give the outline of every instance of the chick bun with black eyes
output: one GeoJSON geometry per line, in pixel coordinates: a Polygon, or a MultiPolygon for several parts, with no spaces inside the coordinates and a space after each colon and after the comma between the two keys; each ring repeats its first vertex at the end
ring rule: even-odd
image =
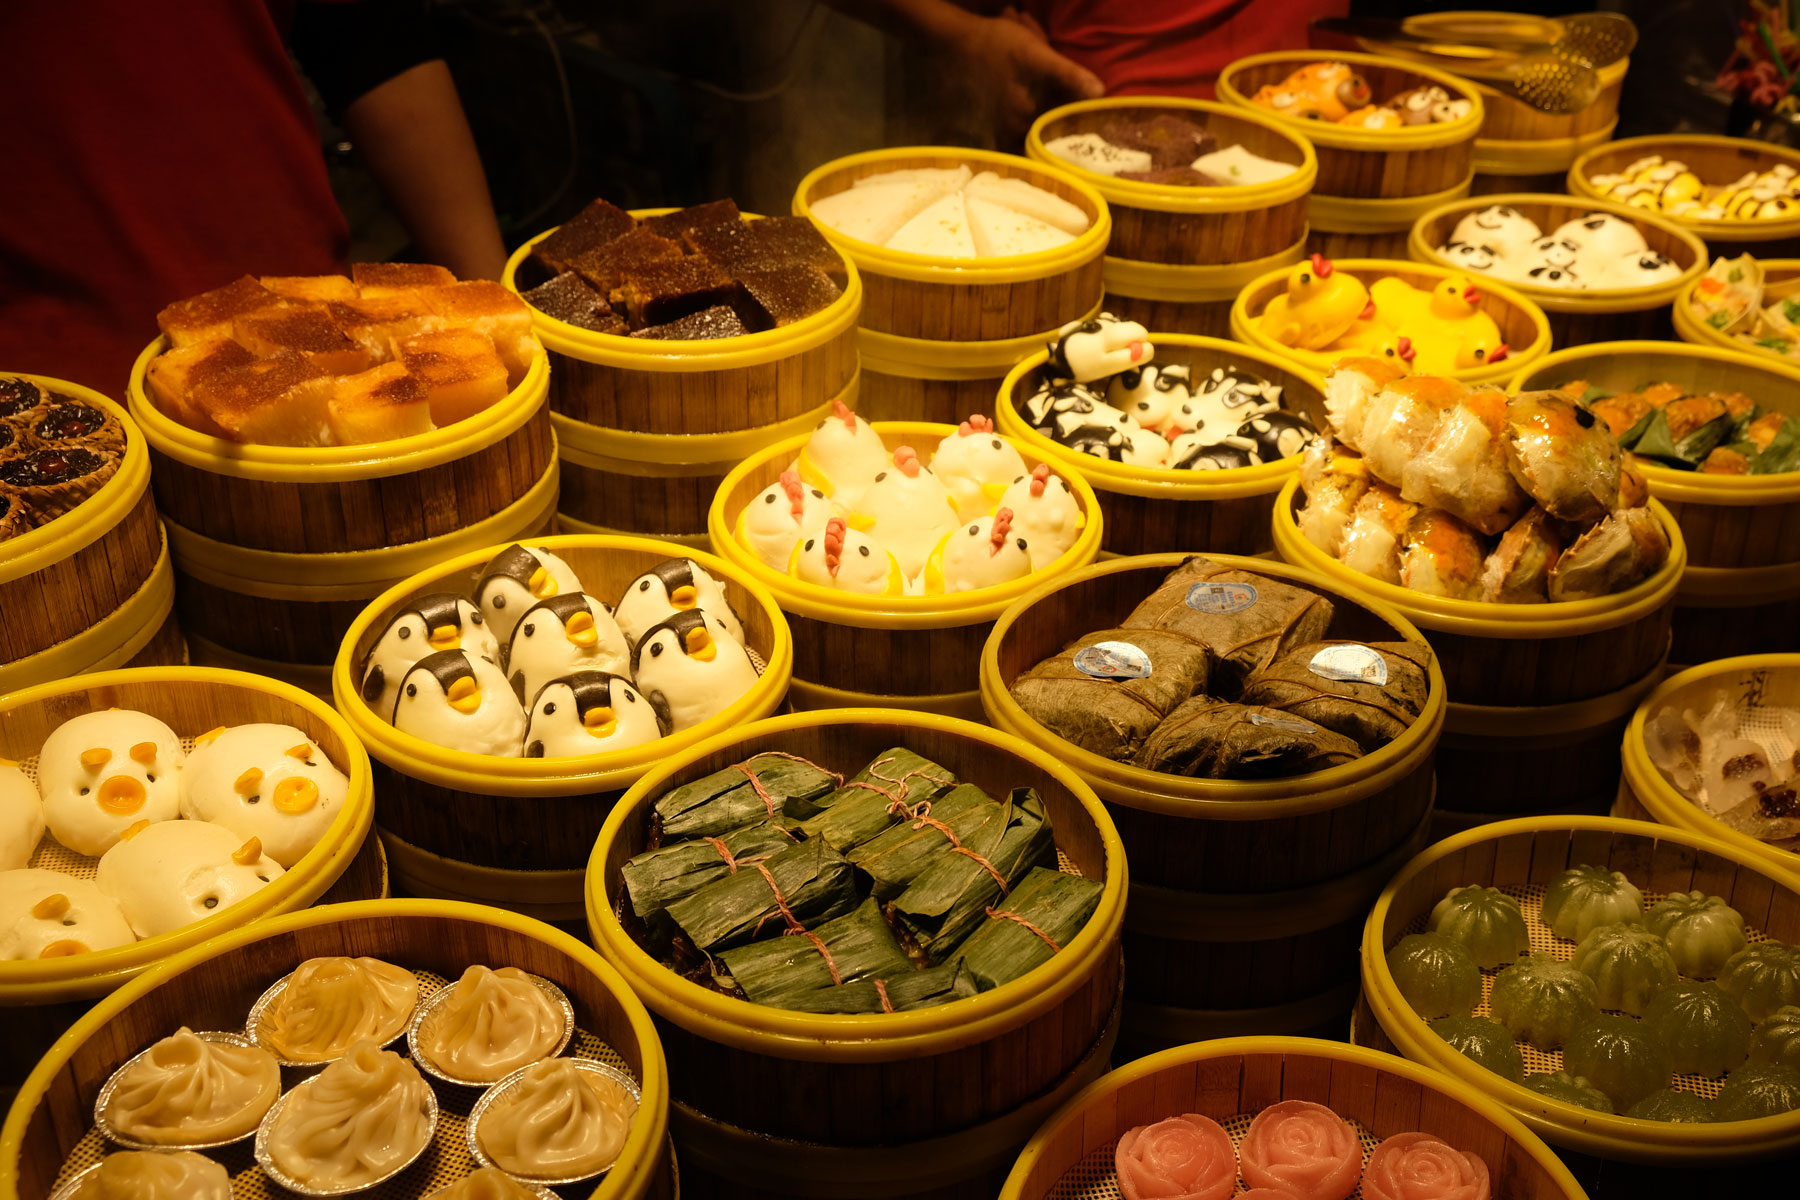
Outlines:
{"type": "Polygon", "coordinates": [[[1010,481],[1026,470],[1024,460],[1012,443],[998,434],[991,418],[977,413],[960,423],[955,432],[942,440],[933,452],[929,466],[931,472],[949,491],[959,520],[968,521],[990,513],[1010,481]]]}
{"type": "Polygon", "coordinates": [[[789,575],[813,585],[870,595],[899,596],[906,594],[906,580],[898,561],[877,539],[851,526],[842,517],[833,517],[820,533],[805,538],[795,544],[785,568],[789,575]]]}
{"type": "Polygon", "coordinates": [[[1027,576],[1033,568],[1027,539],[1013,532],[1013,513],[1004,506],[992,516],[980,518],[945,535],[934,549],[922,575],[924,594],[951,594],[1004,584],[1027,576]]]}
{"type": "Polygon", "coordinates": [[[514,627],[525,612],[537,602],[564,593],[582,591],[581,583],[567,563],[543,547],[532,548],[515,543],[500,551],[482,568],[474,592],[475,603],[485,617],[494,638],[502,644],[510,639],[514,627]]]}
{"type": "Polygon", "coordinates": [[[536,693],[530,708],[524,746],[524,757],[567,757],[611,752],[654,742],[665,734],[654,706],[622,675],[599,671],[581,671],[551,681],[536,693]]]}
{"type": "Polygon", "coordinates": [[[670,733],[681,732],[729,707],[755,684],[759,672],[745,649],[721,619],[703,609],[692,609],[674,614],[646,630],[633,652],[633,674],[640,692],[653,704],[670,733]]]}
{"type": "Polygon", "coordinates": [[[796,540],[818,533],[837,512],[836,506],[822,490],[803,481],[796,469],[781,472],[777,482],[764,489],[739,515],[736,532],[739,541],[749,546],[764,564],[775,570],[783,570],[796,540]]]}
{"type": "Polygon", "coordinates": [[[442,591],[419,596],[407,608],[395,614],[363,662],[360,691],[365,702],[383,717],[391,719],[402,676],[418,661],[431,653],[462,648],[497,663],[501,660],[500,643],[478,606],[464,595],[442,591]]]}
{"type": "Polygon", "coordinates": [[[1034,571],[1048,566],[1072,548],[1086,522],[1086,516],[1067,482],[1041,462],[1028,473],[1014,480],[1002,496],[998,506],[1013,512],[1013,530],[1026,539],[1034,571]]]}
{"type": "Polygon", "coordinates": [[[635,579],[626,587],[613,615],[628,641],[635,647],[650,629],[674,615],[695,610],[704,610],[719,620],[733,639],[741,644],[744,636],[741,622],[726,598],[722,584],[690,558],[667,559],[635,579]]]}
{"type": "Polygon", "coordinates": [[[581,671],[598,671],[622,675],[629,668],[630,648],[608,605],[594,597],[578,591],[564,593],[538,603],[525,613],[514,629],[503,664],[516,697],[523,705],[551,680],[581,671]]]}
{"type": "Polygon", "coordinates": [[[477,754],[518,756],[527,726],[524,711],[499,665],[460,649],[433,653],[412,666],[403,679],[392,722],[397,730],[442,747],[477,754]]]}

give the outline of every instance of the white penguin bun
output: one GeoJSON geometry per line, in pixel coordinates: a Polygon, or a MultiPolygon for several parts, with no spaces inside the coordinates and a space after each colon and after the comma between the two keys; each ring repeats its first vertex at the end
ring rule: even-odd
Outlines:
{"type": "Polygon", "coordinates": [[[1027,470],[1022,457],[1010,441],[997,433],[991,418],[977,414],[960,423],[956,431],[942,439],[933,453],[929,469],[948,490],[955,504],[958,520],[968,521],[990,513],[1009,482],[1027,470]]]}
{"type": "Polygon", "coordinates": [[[47,827],[60,843],[80,854],[96,858],[111,847],[123,831],[141,819],[157,822],[175,819],[179,810],[179,774],[185,754],[175,733],[163,721],[134,710],[112,709],[75,716],[54,730],[41,747],[38,760],[38,781],[47,827]]]}
{"type": "Polygon", "coordinates": [[[796,470],[803,482],[822,491],[831,500],[844,507],[853,506],[870,480],[888,462],[888,452],[881,436],[839,400],[833,402],[833,412],[817,426],[799,453],[796,470]]]}
{"type": "Polygon", "coordinates": [[[505,659],[505,669],[515,696],[523,706],[550,680],[584,670],[621,674],[629,670],[630,648],[608,605],[582,592],[570,592],[541,601],[526,612],[514,628],[505,659]]]}
{"type": "Polygon", "coordinates": [[[1033,569],[1027,540],[1012,531],[1013,512],[1003,506],[992,517],[982,517],[947,534],[936,547],[924,571],[922,585],[925,594],[951,594],[1004,584],[1027,576],[1033,569]]]}
{"type": "Polygon", "coordinates": [[[320,746],[299,729],[285,724],[253,723],[218,730],[198,738],[181,774],[181,814],[191,820],[210,822],[229,830],[241,840],[256,837],[269,857],[289,869],[313,848],[342,810],[348,795],[348,779],[328,758],[320,746]]]}
{"type": "Polygon", "coordinates": [[[578,672],[551,681],[535,694],[529,711],[524,757],[567,757],[611,752],[654,742],[664,735],[653,705],[622,675],[600,672],[578,672]]]}
{"type": "Polygon", "coordinates": [[[524,712],[500,667],[479,656],[456,650],[434,653],[421,660],[404,676],[393,722],[400,731],[445,748],[471,753],[513,757],[520,754],[526,724],[524,712]]]}
{"type": "Polygon", "coordinates": [[[1039,464],[1030,473],[1015,480],[1001,498],[999,506],[1013,512],[1013,531],[1026,539],[1034,571],[1042,569],[1057,560],[1072,547],[1085,523],[1085,516],[1069,485],[1045,464],[1039,464]]]}
{"type": "Polygon", "coordinates": [[[0,872],[0,960],[21,960],[74,955],[130,944],[137,939],[116,902],[100,890],[94,882],[47,869],[23,869],[0,872]]]}
{"type": "Polygon", "coordinates": [[[532,548],[516,543],[502,550],[484,566],[478,578],[473,598],[486,619],[494,638],[502,645],[508,640],[517,621],[536,602],[564,593],[582,591],[582,584],[568,564],[545,548],[532,548]]]}
{"type": "Polygon", "coordinates": [[[634,650],[633,673],[642,694],[653,704],[671,734],[686,729],[720,712],[741,697],[756,682],[758,671],[744,648],[717,617],[702,610],[690,610],[673,615],[646,631],[634,650]]]}
{"type": "Polygon", "coordinates": [[[461,648],[498,662],[501,657],[500,646],[486,618],[472,600],[458,593],[438,592],[418,596],[391,619],[362,665],[360,691],[365,702],[384,719],[391,719],[401,679],[418,660],[433,652],[461,648]]]}
{"type": "Polygon", "coordinates": [[[806,484],[795,469],[781,472],[777,482],[764,489],[740,512],[736,531],[740,542],[748,546],[764,564],[777,571],[784,570],[795,545],[799,540],[822,529],[835,512],[836,506],[817,486],[806,484]]]}
{"type": "Polygon", "coordinates": [[[257,838],[246,839],[220,825],[196,819],[134,825],[99,861],[95,881],[100,890],[116,901],[134,931],[142,938],[158,936],[222,912],[262,888],[284,873],[282,866],[265,854],[257,838]]]}
{"type": "Polygon", "coordinates": [[[42,801],[35,785],[18,766],[0,761],[0,871],[10,871],[25,867],[44,833],[45,825],[42,801]]]}
{"type": "Polygon", "coordinates": [[[702,609],[721,621],[735,640],[743,642],[742,624],[729,602],[719,581],[693,560],[686,558],[664,560],[628,585],[613,615],[628,641],[635,647],[647,630],[680,612],[702,609]]]}

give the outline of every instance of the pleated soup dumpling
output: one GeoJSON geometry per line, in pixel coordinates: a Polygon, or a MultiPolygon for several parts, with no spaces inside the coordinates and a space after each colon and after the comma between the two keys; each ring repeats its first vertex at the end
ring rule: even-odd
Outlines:
{"type": "Polygon", "coordinates": [[[260,1047],[205,1040],[186,1027],[157,1042],[120,1071],[102,1117],[111,1129],[136,1141],[162,1146],[197,1146],[224,1142],[252,1134],[280,1094],[280,1069],[272,1054],[260,1047]]]}
{"type": "Polygon", "coordinates": [[[373,958],[322,957],[304,961],[290,976],[286,987],[262,1012],[253,1037],[283,1060],[298,1063],[325,1062],[339,1057],[365,1039],[384,1046],[405,1030],[418,1001],[418,984],[411,972],[373,958]]]}
{"type": "Polygon", "coordinates": [[[510,966],[496,970],[474,964],[440,998],[434,997],[430,1008],[420,1022],[415,1039],[415,1053],[439,1072],[457,1080],[475,1083],[495,1083],[515,1070],[554,1055],[564,1043],[566,1030],[565,1010],[528,974],[510,966]]]}
{"type": "Polygon", "coordinates": [[[85,1176],[70,1200],[230,1200],[232,1193],[230,1177],[222,1165],[199,1153],[187,1152],[124,1151],[107,1155],[96,1170],[85,1176]]]}
{"type": "Polygon", "coordinates": [[[637,1099],[617,1080],[577,1066],[571,1059],[556,1058],[526,1068],[520,1080],[504,1089],[481,1115],[475,1137],[481,1149],[500,1170],[524,1179],[572,1180],[590,1177],[610,1167],[622,1150],[637,1110],[637,1099]]]}
{"type": "Polygon", "coordinates": [[[436,1107],[431,1089],[414,1065],[366,1040],[353,1046],[347,1054],[292,1090],[260,1140],[270,1162],[283,1176],[309,1190],[333,1191],[373,1185],[403,1169],[423,1152],[435,1132],[436,1107]]]}
{"type": "Polygon", "coordinates": [[[429,1193],[424,1200],[539,1200],[540,1193],[500,1170],[490,1167],[480,1167],[461,1180],[429,1193]]]}

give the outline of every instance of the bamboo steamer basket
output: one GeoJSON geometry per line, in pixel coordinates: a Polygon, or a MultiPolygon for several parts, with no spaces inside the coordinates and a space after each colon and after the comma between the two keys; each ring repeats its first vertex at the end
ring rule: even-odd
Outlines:
{"type": "Polygon", "coordinates": [[[1319,169],[1311,143],[1279,119],[1212,102],[1175,97],[1130,96],[1080,101],[1051,110],[1034,121],[1025,143],[1030,158],[1060,167],[1097,190],[1108,202],[1114,226],[1104,261],[1105,307],[1117,315],[1155,329],[1218,337],[1228,335],[1230,306],[1242,286],[1268,270],[1298,262],[1305,250],[1307,198],[1319,169]],[[1148,117],[1161,113],[1190,117],[1203,123],[1225,145],[1238,144],[1259,155],[1294,165],[1292,176],[1263,184],[1221,187],[1185,187],[1122,179],[1087,170],[1050,152],[1045,143],[1066,135],[1095,132],[1117,117],[1148,117]]]}
{"type": "Polygon", "coordinates": [[[1384,131],[1351,128],[1327,122],[1280,116],[1275,117],[1314,144],[1319,170],[1307,211],[1311,230],[1306,249],[1335,257],[1397,257],[1405,253],[1406,232],[1422,213],[1468,194],[1473,172],[1474,145],[1487,114],[1481,94],[1465,80],[1424,65],[1363,53],[1298,50],[1251,55],[1229,64],[1218,77],[1217,92],[1223,102],[1260,113],[1270,112],[1249,100],[1262,86],[1278,84],[1296,69],[1325,60],[1350,64],[1368,83],[1374,97],[1384,99],[1419,86],[1439,86],[1454,99],[1469,99],[1472,111],[1458,120],[1384,131]]]}
{"type": "Polygon", "coordinates": [[[1103,291],[1103,255],[1113,228],[1107,203],[1098,191],[1062,168],[1011,155],[953,147],[903,147],[855,154],[824,163],[799,183],[792,205],[794,214],[811,217],[811,202],[848,189],[857,179],[898,169],[968,167],[1030,182],[1085,210],[1092,221],[1088,229],[1066,245],[1031,254],[991,259],[963,259],[905,253],[844,236],[815,218],[818,229],[861,274],[865,295],[857,339],[863,367],[859,411],[868,420],[959,421],[986,404],[1008,369],[1070,322],[1085,319],[1100,310],[1103,291]]]}
{"type": "MultiPolygon", "coordinates": [[[[1536,913],[1540,887],[1566,868],[1587,863],[1622,871],[1646,894],[1698,890],[1721,896],[1743,914],[1753,933],[1790,942],[1800,937],[1800,878],[1703,834],[1605,817],[1550,817],[1509,821],[1475,828],[1428,848],[1393,879],[1369,915],[1362,952],[1364,994],[1356,1025],[1357,1038],[1391,1044],[1408,1058],[1472,1087],[1501,1105],[1556,1148],[1578,1177],[1599,1195],[1747,1194],[1757,1180],[1755,1162],[1791,1155],[1800,1143],[1800,1111],[1749,1121],[1690,1124],[1645,1121],[1595,1112],[1540,1095],[1482,1068],[1436,1037],[1403,999],[1386,964],[1386,951],[1405,933],[1421,927],[1432,906],[1452,887],[1477,884],[1504,887],[1523,899],[1534,950],[1548,950],[1564,958],[1572,947],[1553,938],[1536,913]]],[[[1562,1056],[1522,1046],[1527,1071],[1558,1070],[1562,1056]]],[[[1692,1076],[1677,1076],[1677,1087],[1712,1095],[1718,1084],[1692,1076]]]]}
{"type": "Polygon", "coordinates": [[[1658,500],[1649,501],[1671,542],[1669,559],[1653,576],[1623,593],[1589,600],[1515,606],[1429,596],[1355,572],[1313,545],[1299,530],[1294,516],[1302,502],[1297,479],[1287,484],[1275,507],[1274,536],[1277,552],[1286,560],[1330,580],[1356,596],[1376,598],[1392,606],[1427,633],[1442,667],[1451,699],[1438,761],[1441,809],[1481,813],[1543,811],[1574,806],[1601,810],[1611,792],[1616,749],[1626,718],[1661,675],[1667,651],[1672,607],[1688,556],[1681,529],[1658,500]]]}
{"type": "Polygon", "coordinates": [[[0,542],[0,611],[8,615],[0,628],[0,690],[61,677],[50,673],[50,662],[64,674],[88,668],[125,644],[122,633],[95,634],[108,618],[153,584],[164,554],[156,507],[149,488],[151,457],[138,426],[121,406],[95,391],[57,378],[26,374],[8,374],[107,412],[120,422],[125,438],[125,451],[117,471],[78,507],[32,530],[0,542]]]}
{"type": "Polygon", "coordinates": [[[1539,1137],[1476,1088],[1393,1056],[1335,1042],[1287,1037],[1243,1037],[1172,1049],[1112,1072],[1091,1085],[1056,1112],[1021,1154],[1000,1194],[1001,1200],[1115,1200],[1121,1195],[1115,1178],[1114,1148],[1125,1131],[1183,1113],[1201,1114],[1222,1124],[1238,1143],[1256,1112],[1283,1100],[1324,1104],[1357,1125],[1364,1152],[1393,1134],[1422,1130],[1483,1159],[1496,1185],[1494,1194],[1512,1200],[1587,1200],[1583,1189],[1539,1137]]]}
{"type": "MultiPolygon", "coordinates": [[[[687,541],[704,550],[707,506],[723,475],[745,454],[815,425],[838,400],[856,407],[858,367],[856,328],[863,301],[863,283],[855,263],[844,254],[848,279],[840,297],[828,306],[788,326],[742,336],[702,341],[649,340],[586,330],[532,310],[533,324],[552,361],[549,406],[562,460],[561,511],[568,520],[563,532],[610,533],[687,541]]],[[[530,285],[519,278],[535,245],[556,231],[553,227],[519,247],[508,261],[501,281],[516,292],[530,285]]],[[[678,211],[669,207],[632,210],[641,219],[678,211]]]]}
{"type": "Polygon", "coordinates": [[[1668,218],[1616,202],[1572,199],[1565,196],[1520,193],[1470,197],[1444,205],[1421,217],[1412,228],[1407,252],[1414,261],[1449,266],[1436,252],[1464,217],[1494,204],[1508,205],[1538,224],[1547,233],[1565,222],[1593,212],[1607,212],[1634,224],[1650,248],[1682,268],[1678,279],[1645,287],[1600,291],[1550,289],[1519,282],[1509,284],[1544,310],[1555,344],[1580,347],[1595,342],[1635,339],[1667,339],[1672,335],[1671,308],[1704,274],[1710,261],[1703,241],[1668,218]]]}
{"type": "MultiPolygon", "coordinates": [[[[133,708],[161,719],[187,738],[218,726],[263,721],[292,725],[304,731],[348,777],[349,788],[343,808],[316,845],[294,867],[248,898],[219,913],[175,931],[119,947],[66,957],[0,963],[0,1002],[10,1033],[0,1041],[0,1082],[16,1082],[87,1005],[179,952],[238,928],[314,903],[348,872],[371,825],[372,803],[369,760],[356,736],[328,705],[277,680],[204,668],[173,666],[104,672],[48,683],[0,696],[0,758],[33,764],[43,740],[67,718],[108,707],[133,708]]],[[[31,863],[92,879],[96,860],[73,854],[46,835],[31,863]]]]}
{"type": "MultiPolygon", "coordinates": [[[[1481,310],[1493,319],[1509,352],[1505,359],[1450,373],[1450,377],[1469,383],[1501,383],[1550,351],[1552,340],[1550,324],[1542,308],[1535,301],[1505,283],[1477,276],[1475,280],[1483,296],[1481,310]]],[[[1360,351],[1311,351],[1285,346],[1263,333],[1259,321],[1272,298],[1285,293],[1288,267],[1267,273],[1245,287],[1231,309],[1231,327],[1233,339],[1300,364],[1322,375],[1341,357],[1360,351]]],[[[1441,265],[1382,259],[1345,259],[1334,261],[1335,269],[1347,271],[1368,284],[1385,277],[1395,277],[1427,291],[1448,277],[1463,274],[1441,265]]]]}
{"type": "Polygon", "coordinates": [[[725,733],[669,757],[635,786],[607,819],[588,867],[588,917],[594,942],[655,1014],[670,1065],[676,1137],[692,1197],[991,1197],[1012,1157],[1057,1103],[1103,1072],[1110,1053],[1120,977],[1119,928],[1126,897],[1126,853],[1103,806],[1072,770],[1041,750],[973,723],[895,710],[856,709],[779,717],[725,733]],[[1048,962],[1004,986],[947,1004],[895,1014],[817,1015],[771,1008],[720,995],[676,975],[636,945],[617,919],[622,864],[646,846],[649,807],[662,792],[766,750],[782,750],[836,769],[853,770],[900,743],[996,796],[1015,786],[1033,786],[1045,802],[1063,864],[1105,884],[1098,909],[1082,930],[1048,962]]]}
{"type": "Polygon", "coordinates": [[[333,691],[338,710],[370,752],[378,794],[376,824],[399,885],[408,894],[489,904],[553,922],[578,925],[583,916],[582,875],[588,849],[620,795],[655,764],[726,729],[773,713],[786,693],[794,653],[788,627],[773,597],[733,564],[677,544],[616,536],[565,535],[533,541],[564,559],[593,594],[609,603],[643,572],[668,558],[689,557],[718,579],[744,627],[746,643],[766,667],[756,684],[735,702],[701,723],[643,746],[571,759],[505,758],[443,748],[397,730],[362,699],[360,666],[393,615],[422,593],[467,590],[500,545],[447,560],[398,584],[369,604],[353,621],[333,664],[333,691]]]}
{"type": "Polygon", "coordinates": [[[1719,697],[1747,700],[1753,695],[1760,705],[1800,706],[1800,654],[1765,654],[1726,659],[1687,669],[1665,680],[1634,713],[1624,740],[1623,771],[1613,815],[1646,821],[1715,838],[1746,860],[1760,859],[1789,874],[1800,874],[1800,854],[1770,845],[1729,826],[1677,790],[1652,761],[1644,734],[1647,722],[1656,713],[1669,707],[1705,710],[1719,697]]]}
{"type": "MultiPolygon", "coordinates": [[[[1606,143],[1581,155],[1568,170],[1567,189],[1575,197],[1604,198],[1591,181],[1594,176],[1617,173],[1637,159],[1652,155],[1683,162],[1708,186],[1726,185],[1748,172],[1762,173],[1779,164],[1800,169],[1800,151],[1766,142],[1686,133],[1632,138],[1606,143]]],[[[1789,257],[1800,251],[1800,214],[1776,220],[1716,220],[1671,217],[1704,239],[1714,254],[1733,256],[1749,252],[1760,257],[1789,257]]]]}
{"type": "MultiPolygon", "coordinates": [[[[64,1037],[27,1080],[0,1130],[0,1197],[46,1196],[57,1179],[99,1160],[108,1147],[92,1124],[96,1097],[109,1076],[132,1055],[184,1025],[202,1029],[239,1029],[262,990],[312,956],[372,955],[423,974],[422,984],[455,981],[469,965],[515,966],[553,982],[566,993],[575,1011],[578,1054],[601,1059],[630,1073],[642,1089],[636,1116],[617,1160],[605,1176],[576,1190],[597,1200],[666,1200],[675,1194],[667,1141],[668,1075],[650,1017],[614,970],[576,939],[537,922],[493,909],[437,901],[391,900],[335,905],[276,918],[192,948],[102,1002],[64,1037]]],[[[474,1092],[439,1086],[440,1113],[435,1145],[420,1162],[377,1190],[380,1196],[415,1200],[466,1175],[474,1166],[462,1133],[474,1092]]],[[[288,1196],[254,1169],[247,1142],[209,1153],[233,1174],[233,1195],[263,1200],[288,1196]]]]}
{"type": "MultiPolygon", "coordinates": [[[[1101,551],[1109,556],[1173,552],[1200,545],[1231,553],[1256,554],[1272,549],[1267,518],[1281,485],[1298,470],[1299,456],[1257,466],[1220,471],[1197,471],[1138,467],[1075,452],[1030,427],[1019,407],[1041,384],[1047,352],[1041,351],[1015,365],[1003,383],[995,409],[999,429],[1064,472],[1080,475],[1092,486],[1104,517],[1101,551]]],[[[1191,364],[1202,378],[1216,366],[1244,365],[1280,385],[1290,410],[1307,413],[1318,428],[1325,428],[1324,383],[1317,375],[1277,356],[1238,343],[1180,333],[1152,333],[1159,362],[1191,364]]]]}
{"type": "MultiPolygon", "coordinates": [[[[1139,768],[1094,754],[1061,738],[1025,712],[1010,694],[1015,678],[1086,631],[1115,627],[1188,556],[1165,554],[1111,560],[1041,586],[1005,612],[982,651],[982,698],[991,723],[1067,763],[1108,804],[1134,870],[1124,938],[1132,969],[1127,977],[1126,1038],[1133,1050],[1237,1032],[1286,1032],[1341,1023],[1353,997],[1360,918],[1385,881],[1423,840],[1433,795],[1433,758],[1444,715],[1444,679],[1434,662],[1425,706],[1415,724],[1391,744],[1350,763],[1299,778],[1247,781],[1196,779],[1139,768]]],[[[1268,560],[1208,554],[1210,560],[1326,594],[1336,608],[1328,637],[1424,643],[1417,629],[1391,606],[1356,595],[1317,575],[1268,560]]]]}
{"type": "MultiPolygon", "coordinates": [[[[1689,548],[1689,563],[1676,595],[1672,661],[1688,665],[1739,654],[1800,650],[1800,472],[1760,476],[1722,476],[1676,469],[1637,459],[1652,495],[1661,500],[1679,523],[1689,548]]],[[[1584,346],[1558,352],[1520,372],[1512,390],[1553,387],[1578,379],[1615,390],[1631,390],[1662,379],[1700,390],[1739,391],[1800,421],[1800,367],[1726,350],[1680,343],[1624,342],[1584,346]]]]}
{"type": "Polygon", "coordinates": [[[476,417],[412,437],[365,445],[305,448],[239,444],[188,429],[158,409],[144,388],[148,364],[167,347],[159,337],[136,360],[129,386],[130,409],[149,443],[154,489],[166,520],[178,579],[177,604],[185,624],[230,651],[274,664],[324,665],[331,661],[346,627],[361,605],[422,564],[491,541],[527,536],[549,526],[557,484],[554,436],[543,403],[549,372],[547,358],[538,354],[522,381],[502,400],[476,417]]]}
{"type": "MultiPolygon", "coordinates": [[[[760,452],[737,466],[723,483],[711,509],[710,528],[717,552],[774,596],[794,630],[794,677],[791,701],[796,709],[855,707],[901,708],[980,719],[978,655],[995,621],[1010,604],[1046,580],[1071,573],[1092,562],[1103,540],[1103,517],[1094,490],[1083,477],[1022,440],[1017,443],[1028,470],[1043,461],[1068,482],[1086,521],[1075,542],[1058,560],[1022,579],[1003,585],[949,595],[881,597],[823,588],[770,568],[735,534],[739,515],[750,502],[796,460],[807,439],[800,436],[760,452]]],[[[891,451],[904,444],[923,450],[955,432],[954,426],[911,422],[884,422],[873,425],[891,451]]],[[[991,393],[978,408],[992,406],[991,393]]]]}
{"type": "MultiPolygon", "coordinates": [[[[1691,307],[1696,287],[1691,286],[1683,291],[1673,307],[1673,322],[1676,333],[1683,341],[1706,347],[1727,350],[1761,360],[1770,360],[1791,366],[1797,361],[1789,356],[1725,334],[1709,326],[1694,316],[1691,307]]],[[[1764,302],[1791,298],[1800,292],[1800,259],[1765,259],[1757,262],[1765,271],[1764,302]]]]}

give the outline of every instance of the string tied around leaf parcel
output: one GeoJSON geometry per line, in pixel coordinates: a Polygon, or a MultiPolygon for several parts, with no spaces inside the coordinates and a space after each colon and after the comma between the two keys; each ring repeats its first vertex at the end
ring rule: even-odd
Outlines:
{"type": "Polygon", "coordinates": [[[985,910],[985,915],[991,919],[1002,919],[1012,921],[1020,925],[1043,941],[1053,953],[1059,953],[1061,948],[1054,939],[1023,915],[1013,911],[997,909],[989,905],[985,910]]]}
{"type": "Polygon", "coordinates": [[[883,1012],[891,1014],[895,1011],[888,994],[885,981],[878,978],[873,981],[883,1012]]]}
{"type": "Polygon", "coordinates": [[[779,751],[762,751],[740,763],[732,764],[732,768],[745,775],[757,796],[764,805],[771,820],[778,821],[779,814],[777,804],[758,776],[750,769],[750,765],[760,759],[770,757],[781,758],[808,766],[833,780],[838,786],[842,786],[843,776],[827,770],[798,755],[779,751]]]}
{"type": "Polygon", "coordinates": [[[720,855],[728,869],[728,874],[735,875],[741,865],[751,865],[763,861],[767,856],[758,856],[741,860],[735,857],[723,839],[711,836],[705,836],[701,839],[711,845],[720,855]]]}
{"type": "Polygon", "coordinates": [[[1008,895],[1010,890],[1005,878],[990,861],[978,852],[963,845],[951,827],[930,815],[931,801],[927,799],[922,801],[906,814],[915,830],[927,826],[934,828],[944,835],[950,843],[952,852],[966,856],[986,871],[998,885],[1002,896],[1008,895]]]}
{"type": "MultiPolygon", "coordinates": [[[[794,914],[770,870],[761,861],[747,862],[746,865],[752,866],[762,875],[769,887],[778,909],[788,926],[785,934],[802,936],[809,940],[823,958],[830,974],[833,985],[841,985],[843,980],[837,965],[823,939],[803,925],[794,914]]],[[[758,921],[758,932],[763,921],[758,921]]]]}

